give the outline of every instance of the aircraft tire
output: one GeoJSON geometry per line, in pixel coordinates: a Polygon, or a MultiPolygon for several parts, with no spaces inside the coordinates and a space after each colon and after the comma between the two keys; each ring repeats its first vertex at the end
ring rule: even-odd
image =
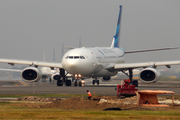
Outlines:
{"type": "Polygon", "coordinates": [[[92,82],[93,86],[95,84],[95,80],[93,80],[92,82]]]}
{"type": "Polygon", "coordinates": [[[57,86],[62,86],[63,85],[63,81],[61,80],[57,80],[57,86]]]}
{"type": "Polygon", "coordinates": [[[71,86],[71,80],[66,80],[66,86],[71,86]]]}
{"type": "Polygon", "coordinates": [[[138,87],[138,80],[133,80],[133,85],[135,85],[135,87],[138,87]]]}
{"type": "Polygon", "coordinates": [[[82,85],[81,80],[79,83],[80,88],[82,85]]]}
{"type": "Polygon", "coordinates": [[[74,86],[77,86],[77,81],[75,81],[74,84],[74,86]]]}
{"type": "Polygon", "coordinates": [[[99,85],[99,80],[97,80],[97,85],[99,85]]]}

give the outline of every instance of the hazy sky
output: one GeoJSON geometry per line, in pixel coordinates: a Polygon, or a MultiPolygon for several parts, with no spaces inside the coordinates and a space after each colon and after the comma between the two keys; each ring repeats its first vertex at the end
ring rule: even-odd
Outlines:
{"type": "MultiPolygon", "coordinates": [[[[0,0],[0,58],[5,58],[42,61],[44,52],[46,53],[46,61],[52,62],[53,58],[53,48],[56,48],[56,62],[61,61],[62,43],[66,46],[75,47],[79,47],[79,38],[82,42],[82,46],[87,47],[99,46],[98,47],[110,46],[115,32],[119,10],[119,5],[123,5],[122,11],[120,41],[120,46],[126,50],[124,51],[147,49],[169,47],[175,47],[180,46],[180,0],[0,0]]],[[[180,60],[180,49],[176,50],[133,54],[126,56],[126,61],[129,62],[162,61],[171,60],[180,60]]]]}

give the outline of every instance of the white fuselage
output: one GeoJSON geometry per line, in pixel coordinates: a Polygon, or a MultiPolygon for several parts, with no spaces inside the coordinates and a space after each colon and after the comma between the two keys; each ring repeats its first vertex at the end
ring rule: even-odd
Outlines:
{"type": "Polygon", "coordinates": [[[79,48],[73,49],[69,51],[63,56],[62,61],[62,65],[64,69],[68,72],[72,74],[80,74],[84,77],[104,77],[113,76],[117,74],[117,71],[113,72],[108,71],[106,68],[107,67],[116,63],[124,63],[124,50],[120,48],[114,48],[108,47],[110,48],[104,47],[99,47],[101,48],[95,47],[97,48],[79,48]]]}

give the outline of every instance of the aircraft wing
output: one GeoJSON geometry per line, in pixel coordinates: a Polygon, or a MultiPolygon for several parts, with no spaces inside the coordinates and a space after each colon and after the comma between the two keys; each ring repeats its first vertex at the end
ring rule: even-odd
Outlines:
{"type": "Polygon", "coordinates": [[[32,66],[30,65],[39,66],[43,66],[55,68],[63,68],[61,63],[47,62],[33,61],[20,60],[6,59],[0,59],[0,62],[3,63],[7,63],[11,65],[18,64],[28,65],[32,66]]]}
{"type": "Polygon", "coordinates": [[[5,71],[18,72],[22,72],[22,70],[16,69],[10,69],[0,68],[0,71],[5,71]]]}
{"type": "Polygon", "coordinates": [[[170,67],[170,65],[176,65],[180,64],[180,61],[165,61],[161,62],[151,62],[137,63],[126,63],[118,64],[114,64],[113,68],[106,68],[110,70],[112,69],[117,70],[125,70],[137,68],[149,67],[152,66],[156,67],[157,66],[165,66],[170,67]]]}

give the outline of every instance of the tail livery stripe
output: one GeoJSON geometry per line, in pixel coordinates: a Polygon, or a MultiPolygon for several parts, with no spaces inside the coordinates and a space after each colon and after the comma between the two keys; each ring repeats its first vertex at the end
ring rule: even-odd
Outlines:
{"type": "Polygon", "coordinates": [[[119,35],[120,31],[120,27],[121,17],[122,6],[120,4],[119,8],[120,7],[119,15],[117,25],[115,38],[114,43],[114,47],[119,47],[119,37],[120,33],[119,35]]]}

